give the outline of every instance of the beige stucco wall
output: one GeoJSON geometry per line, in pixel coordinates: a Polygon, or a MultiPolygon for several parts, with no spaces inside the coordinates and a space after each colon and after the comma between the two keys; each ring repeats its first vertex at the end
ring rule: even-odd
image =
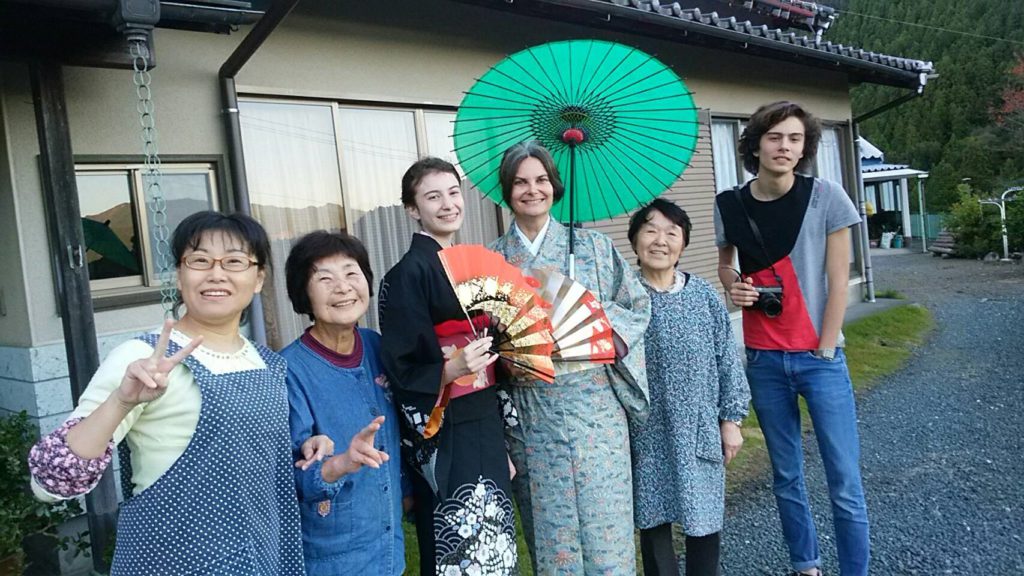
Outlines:
{"type": "MultiPolygon", "coordinates": [[[[622,41],[658,55],[685,78],[700,106],[716,113],[749,114],[759,103],[784,98],[800,100],[826,120],[848,120],[850,112],[846,80],[844,75],[624,34],[614,34],[445,1],[336,2],[304,1],[238,76],[242,93],[455,106],[474,80],[504,55],[536,43],[566,38],[595,37],[622,41]]],[[[23,270],[24,280],[13,274],[0,279],[9,315],[0,318],[0,344],[21,346],[49,344],[63,339],[51,271],[37,159],[38,145],[26,65],[0,64],[3,85],[0,154],[0,263],[4,270],[23,270]]],[[[153,84],[161,154],[225,154],[216,72],[241,37],[241,32],[230,37],[159,29],[156,34],[157,67],[153,84]]],[[[141,148],[131,78],[128,71],[64,68],[73,147],[75,154],[138,154],[141,148]]],[[[161,313],[158,305],[96,313],[97,329],[101,334],[133,330],[157,324],[161,313]]]]}
{"type": "Polygon", "coordinates": [[[578,38],[604,38],[636,46],[672,65],[696,93],[697,104],[718,113],[749,114],[758,104],[783,98],[800,100],[822,118],[841,121],[850,118],[847,80],[843,75],[760,58],[571,25],[447,1],[336,2],[324,0],[300,3],[297,11],[286,20],[238,77],[241,91],[346,99],[456,106],[471,83],[505,55],[547,41],[578,38]]]}
{"type": "MultiPolygon", "coordinates": [[[[13,201],[14,211],[0,214],[0,221],[16,213],[16,223],[0,228],[0,235],[15,234],[17,242],[4,244],[3,264],[9,257],[32,265],[6,269],[24,269],[25,275],[24,303],[15,302],[19,311],[29,311],[12,330],[1,330],[0,344],[39,346],[64,339],[49,260],[50,249],[46,229],[43,194],[38,165],[39,148],[27,64],[3,64],[4,127],[8,141],[18,143],[7,150],[8,165],[13,168],[13,185],[10,195],[3,189],[4,168],[0,168],[0,206],[13,201]],[[9,255],[10,247],[17,245],[16,253],[9,255]]],[[[153,73],[153,90],[158,131],[158,147],[161,154],[224,154],[224,141],[216,76],[218,67],[242,37],[159,30],[156,35],[158,66],[153,73]]],[[[73,152],[77,155],[141,155],[140,128],[131,71],[73,67],[63,68],[73,152]]],[[[162,316],[161,308],[157,305],[96,312],[97,332],[101,334],[134,330],[158,324],[162,316]]]]}

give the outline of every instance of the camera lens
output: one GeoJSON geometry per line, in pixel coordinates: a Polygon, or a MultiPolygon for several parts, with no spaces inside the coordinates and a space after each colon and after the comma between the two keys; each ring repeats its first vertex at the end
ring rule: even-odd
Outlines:
{"type": "Polygon", "coordinates": [[[762,309],[766,316],[773,318],[781,315],[783,308],[781,300],[775,294],[762,294],[760,299],[762,309]]]}

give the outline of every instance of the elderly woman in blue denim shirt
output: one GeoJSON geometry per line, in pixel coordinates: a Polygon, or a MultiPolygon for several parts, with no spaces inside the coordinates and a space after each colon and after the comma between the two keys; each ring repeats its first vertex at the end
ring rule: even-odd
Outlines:
{"type": "Polygon", "coordinates": [[[401,575],[405,567],[403,534],[401,525],[403,484],[399,458],[390,458],[399,452],[399,434],[390,392],[379,358],[380,334],[356,325],[367,309],[371,298],[372,274],[366,249],[359,240],[346,234],[318,231],[301,238],[292,249],[286,264],[287,291],[295,312],[309,316],[314,324],[280,353],[288,362],[287,378],[292,446],[296,461],[296,484],[301,513],[303,545],[307,573],[320,576],[350,574],[401,575]],[[334,439],[348,444],[344,452],[334,454],[334,439]]]}

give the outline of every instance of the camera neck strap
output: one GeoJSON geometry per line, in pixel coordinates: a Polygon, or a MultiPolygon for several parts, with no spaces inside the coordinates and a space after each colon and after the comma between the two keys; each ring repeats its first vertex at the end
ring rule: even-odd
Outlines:
{"type": "Polygon", "coordinates": [[[745,217],[748,223],[755,240],[761,249],[766,262],[773,275],[781,287],[782,279],[777,273],[774,268],[773,261],[769,254],[758,225],[750,215],[745,204],[740,186],[736,186],[732,190],[737,202],[745,217]]]}

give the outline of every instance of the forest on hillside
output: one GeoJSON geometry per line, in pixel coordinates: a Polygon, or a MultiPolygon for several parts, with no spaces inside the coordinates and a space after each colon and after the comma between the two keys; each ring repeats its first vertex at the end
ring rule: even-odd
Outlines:
{"type": "MultiPolygon", "coordinates": [[[[824,39],[883,53],[933,62],[939,76],[928,83],[923,96],[863,123],[862,134],[886,153],[886,161],[903,163],[932,172],[927,184],[929,212],[942,211],[954,203],[968,186],[974,194],[985,197],[998,196],[1007,186],[1024,184],[1024,0],[833,0],[827,3],[841,12],[824,39]]],[[[904,89],[864,84],[852,90],[854,115],[863,114],[908,92],[904,89]]]]}

